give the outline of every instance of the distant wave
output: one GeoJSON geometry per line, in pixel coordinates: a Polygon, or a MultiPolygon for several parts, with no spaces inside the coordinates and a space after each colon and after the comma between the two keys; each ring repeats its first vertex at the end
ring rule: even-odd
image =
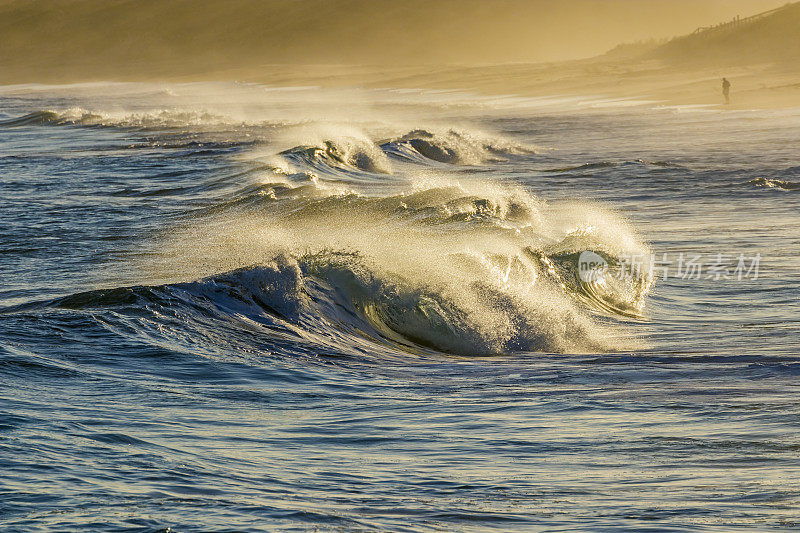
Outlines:
{"type": "Polygon", "coordinates": [[[99,120],[103,117],[87,113],[77,116],[70,115],[53,111],[42,110],[34,112],[15,118],[0,121],[0,127],[15,127],[41,125],[66,125],[80,123],[88,123],[95,120],[99,120]]]}
{"type": "Polygon", "coordinates": [[[532,147],[499,138],[482,135],[451,129],[440,131],[431,131],[423,129],[417,129],[398,138],[382,143],[381,148],[389,154],[405,159],[415,161],[434,161],[444,163],[474,165],[491,161],[496,161],[512,155],[530,154],[535,152],[532,147]]]}
{"type": "Polygon", "coordinates": [[[666,161],[646,161],[639,159],[636,160],[615,162],[605,161],[593,162],[572,166],[556,168],[544,170],[544,172],[554,172],[552,173],[568,172],[584,170],[592,170],[616,167],[630,165],[643,165],[661,167],[673,167],[678,166],[673,163],[666,161]]]}
{"type": "Polygon", "coordinates": [[[800,190],[800,183],[760,177],[749,181],[749,183],[759,187],[774,188],[786,190],[800,190]]]}
{"type": "Polygon", "coordinates": [[[147,129],[156,128],[160,129],[179,128],[190,126],[217,125],[234,125],[243,123],[230,117],[226,117],[202,111],[163,110],[143,112],[120,112],[116,113],[91,111],[78,107],[74,107],[63,111],[43,110],[37,111],[15,118],[0,121],[0,127],[43,126],[94,126],[128,128],[147,129]]]}
{"type": "Polygon", "coordinates": [[[417,129],[394,139],[377,144],[364,135],[347,134],[331,135],[313,144],[302,144],[283,151],[278,154],[290,162],[323,171],[336,170],[350,171],[355,170],[387,174],[391,172],[390,157],[409,162],[414,162],[427,165],[433,163],[472,165],[501,160],[514,155],[534,154],[534,149],[523,144],[484,134],[453,130],[439,132],[417,129]]]}
{"type": "Polygon", "coordinates": [[[346,138],[341,138],[336,140],[325,140],[318,145],[308,146],[298,146],[284,151],[279,154],[292,162],[300,162],[316,168],[324,166],[330,169],[355,170],[378,173],[389,173],[392,169],[386,156],[374,143],[362,139],[346,138]]]}
{"type": "MultiPolygon", "coordinates": [[[[389,157],[424,164],[436,163],[472,165],[501,161],[514,156],[536,154],[533,147],[495,135],[452,129],[415,129],[403,135],[378,142],[369,139],[362,134],[357,135],[350,133],[332,135],[312,134],[313,142],[306,142],[281,151],[280,155],[289,161],[324,170],[358,170],[376,173],[391,173],[389,157]]],[[[75,107],[61,111],[42,110],[0,122],[0,127],[45,126],[78,126],[119,128],[149,130],[220,127],[252,127],[256,126],[282,129],[286,133],[292,130],[293,125],[256,118],[244,120],[200,110],[180,110],[168,109],[137,112],[98,112],[75,107]]],[[[310,127],[300,128],[299,137],[309,136],[310,127]]]]}

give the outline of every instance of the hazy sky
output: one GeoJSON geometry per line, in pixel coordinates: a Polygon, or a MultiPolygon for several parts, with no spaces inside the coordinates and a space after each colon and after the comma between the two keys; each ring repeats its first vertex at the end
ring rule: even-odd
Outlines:
{"type": "Polygon", "coordinates": [[[587,57],[605,52],[620,42],[651,38],[662,38],[690,32],[698,26],[711,24],[783,5],[783,0],[241,0],[0,0],[0,79],[35,79],[43,73],[63,72],[78,76],[141,73],[190,72],[273,63],[360,63],[381,64],[534,62],[587,57]]]}

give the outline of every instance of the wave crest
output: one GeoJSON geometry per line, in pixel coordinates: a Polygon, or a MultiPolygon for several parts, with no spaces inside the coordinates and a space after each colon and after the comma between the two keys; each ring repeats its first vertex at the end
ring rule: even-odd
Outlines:
{"type": "Polygon", "coordinates": [[[248,196],[248,201],[203,214],[198,222],[190,222],[157,247],[164,275],[198,279],[198,287],[226,287],[226,295],[244,288],[249,295],[238,299],[254,302],[282,320],[282,328],[332,350],[355,346],[366,352],[389,348],[412,352],[429,350],[462,355],[497,355],[523,351],[591,352],[621,349],[618,319],[640,317],[652,281],[645,268],[639,278],[618,282],[612,278],[581,282],[577,258],[584,250],[603,254],[611,265],[619,265],[625,255],[650,255],[624,221],[609,211],[589,204],[548,205],[522,189],[477,183],[422,184],[415,190],[388,196],[374,197],[330,192],[310,184],[265,186],[272,192],[248,196]]]}
{"type": "Polygon", "coordinates": [[[786,181],[761,177],[749,181],[748,183],[755,185],[759,187],[774,188],[785,190],[800,190],[800,183],[786,181]]]}
{"type": "Polygon", "coordinates": [[[100,112],[92,111],[79,107],[73,107],[62,111],[46,110],[36,111],[16,118],[0,121],[0,127],[40,126],[92,126],[141,129],[168,129],[215,125],[241,125],[242,122],[205,111],[197,110],[177,110],[165,109],[142,112],[100,112]]]}
{"type": "Polygon", "coordinates": [[[321,168],[329,170],[356,170],[375,173],[387,174],[391,172],[391,167],[387,157],[377,146],[366,140],[354,138],[344,138],[335,140],[326,140],[317,145],[294,147],[279,154],[285,158],[296,163],[300,162],[317,169],[321,168]]]}
{"type": "Polygon", "coordinates": [[[381,144],[381,148],[388,153],[397,157],[417,162],[434,161],[442,163],[472,165],[493,161],[498,161],[510,156],[535,153],[534,149],[521,144],[499,138],[453,129],[438,131],[431,131],[424,129],[416,129],[400,137],[381,144]]]}

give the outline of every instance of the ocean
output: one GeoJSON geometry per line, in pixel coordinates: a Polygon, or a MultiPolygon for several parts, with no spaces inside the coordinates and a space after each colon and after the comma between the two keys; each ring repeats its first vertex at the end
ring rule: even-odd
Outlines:
{"type": "Polygon", "coordinates": [[[484,96],[463,91],[282,87],[237,83],[94,83],[0,86],[0,529],[7,532],[56,531],[770,531],[800,526],[800,292],[800,213],[799,109],[733,110],[710,106],[672,106],[646,99],[484,96]]]}

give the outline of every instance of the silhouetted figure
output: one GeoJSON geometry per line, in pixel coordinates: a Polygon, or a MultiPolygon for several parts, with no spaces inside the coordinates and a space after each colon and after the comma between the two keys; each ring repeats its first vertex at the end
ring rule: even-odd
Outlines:
{"type": "Polygon", "coordinates": [[[728,78],[723,78],[722,81],[722,93],[725,99],[725,104],[729,104],[730,102],[730,91],[731,83],[726,79],[728,78]]]}

